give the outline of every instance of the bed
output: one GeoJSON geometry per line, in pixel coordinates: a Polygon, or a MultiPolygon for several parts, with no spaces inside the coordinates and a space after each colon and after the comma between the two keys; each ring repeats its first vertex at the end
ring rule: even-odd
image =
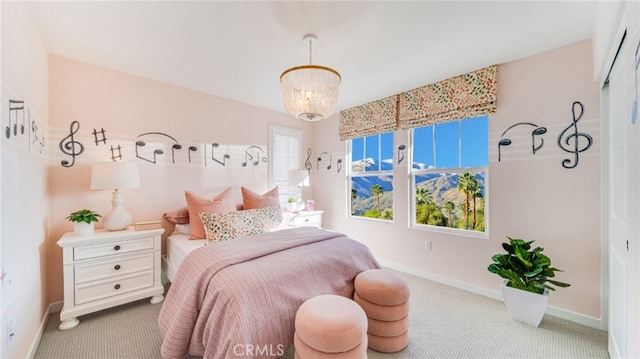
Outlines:
{"type": "Polygon", "coordinates": [[[165,251],[164,255],[162,257],[162,270],[170,282],[173,282],[176,271],[187,255],[192,251],[203,246],[207,243],[206,239],[190,240],[190,235],[174,232],[166,238],[164,243],[165,251]]]}
{"type": "MultiPolygon", "coordinates": [[[[187,353],[208,358],[238,358],[251,356],[255,358],[278,357],[293,344],[294,320],[297,309],[304,301],[317,295],[330,293],[352,298],[353,292],[353,282],[356,275],[362,271],[380,267],[368,248],[362,244],[340,233],[313,227],[299,227],[237,238],[229,241],[200,246],[189,243],[181,245],[198,246],[184,256],[184,260],[174,273],[171,287],[168,292],[159,317],[159,324],[163,338],[161,353],[163,358],[181,358],[187,353]]],[[[170,260],[174,260],[176,254],[169,253],[171,246],[181,246],[170,242],[175,241],[175,237],[166,245],[170,260]]]]}

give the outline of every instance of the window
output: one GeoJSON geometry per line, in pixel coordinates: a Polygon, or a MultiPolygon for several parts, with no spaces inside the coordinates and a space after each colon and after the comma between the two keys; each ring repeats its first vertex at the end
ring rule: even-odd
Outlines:
{"type": "Polygon", "coordinates": [[[350,212],[352,216],[389,220],[393,220],[393,132],[356,138],[350,140],[350,190],[351,194],[350,207],[350,212]]]}
{"type": "Polygon", "coordinates": [[[455,121],[411,129],[411,156],[412,160],[411,177],[412,198],[411,202],[412,214],[412,226],[443,230],[485,232],[487,214],[486,196],[488,165],[488,136],[487,116],[455,121]]]}
{"type": "Polygon", "coordinates": [[[279,186],[280,203],[284,205],[287,203],[288,198],[300,198],[300,189],[296,186],[289,185],[288,180],[290,171],[300,169],[300,157],[303,137],[302,132],[299,130],[269,125],[270,134],[269,151],[270,158],[269,165],[269,171],[270,187],[279,186]]]}

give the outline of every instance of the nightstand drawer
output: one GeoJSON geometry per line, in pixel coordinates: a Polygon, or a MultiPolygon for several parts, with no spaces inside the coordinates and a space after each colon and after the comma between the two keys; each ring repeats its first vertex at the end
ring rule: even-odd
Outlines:
{"type": "Polygon", "coordinates": [[[295,217],[294,217],[290,224],[293,226],[320,226],[322,220],[320,215],[300,215],[295,217]]]}
{"type": "Polygon", "coordinates": [[[105,279],[109,277],[129,274],[142,271],[153,270],[154,253],[146,253],[145,254],[138,256],[117,257],[112,260],[86,265],[79,265],[75,267],[75,283],[80,284],[94,280],[105,279]]]}
{"type": "Polygon", "coordinates": [[[111,297],[145,288],[152,287],[154,283],[153,270],[147,271],[132,275],[115,277],[113,279],[89,282],[85,284],[76,285],[75,290],[75,305],[79,305],[85,303],[111,297]]]}
{"type": "Polygon", "coordinates": [[[95,245],[80,246],[74,247],[74,260],[80,260],[107,256],[144,250],[149,250],[154,248],[153,236],[148,238],[134,239],[108,243],[95,245]]]}

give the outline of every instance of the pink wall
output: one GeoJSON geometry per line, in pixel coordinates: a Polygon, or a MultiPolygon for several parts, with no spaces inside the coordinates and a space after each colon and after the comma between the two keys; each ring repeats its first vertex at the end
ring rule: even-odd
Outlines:
{"type": "MultiPolygon", "coordinates": [[[[549,305],[598,321],[601,317],[600,158],[599,88],[592,78],[592,62],[591,41],[586,41],[498,66],[498,111],[489,119],[489,182],[488,191],[489,213],[488,238],[469,237],[408,228],[409,216],[407,167],[396,168],[394,174],[394,220],[391,224],[347,216],[346,177],[320,171],[314,172],[312,181],[323,185],[313,188],[317,208],[325,210],[324,222],[330,228],[344,232],[368,245],[380,260],[390,265],[481,293],[498,297],[500,279],[486,270],[493,254],[501,252],[501,243],[509,236],[535,240],[551,258],[554,266],[565,270],[557,278],[572,283],[571,287],[552,293],[549,305]],[[575,100],[585,104],[585,113],[578,125],[580,131],[590,134],[594,140],[592,147],[580,155],[578,166],[572,170],[561,167],[562,160],[574,156],[561,150],[556,143],[558,135],[572,123],[571,105],[575,100]],[[513,145],[503,150],[501,163],[497,161],[497,144],[504,130],[518,122],[532,122],[548,128],[543,147],[534,156],[531,152],[531,129],[509,131],[513,145]],[[432,252],[424,249],[424,240],[432,241],[432,252]]],[[[325,151],[344,152],[346,147],[337,137],[338,115],[314,127],[314,147],[322,146],[325,151]]],[[[396,145],[408,142],[408,133],[397,130],[394,138],[396,145]]]]}
{"type": "Polygon", "coordinates": [[[72,230],[72,225],[64,219],[72,211],[87,207],[105,215],[111,208],[111,191],[93,191],[89,189],[91,162],[110,160],[110,146],[122,145],[123,160],[136,160],[140,172],[141,188],[123,190],[124,207],[132,213],[134,221],[159,220],[163,213],[184,205],[184,191],[189,190],[202,195],[214,195],[228,186],[234,187],[237,200],[241,201],[239,186],[246,186],[258,192],[268,190],[268,165],[242,167],[244,149],[251,145],[259,145],[267,152],[269,124],[304,130],[305,142],[310,142],[310,124],[294,119],[283,113],[263,109],[204,94],[52,55],[49,59],[50,109],[52,140],[51,164],[49,168],[50,184],[51,232],[48,241],[50,247],[49,266],[49,299],[53,302],[62,300],[62,264],[61,251],[55,243],[64,232],[72,230]],[[69,132],[70,123],[75,120],[80,123],[80,130],[74,138],[84,144],[85,152],[76,158],[76,165],[67,168],[60,165],[60,161],[71,158],[57,150],[57,145],[69,132]],[[186,148],[192,145],[199,147],[189,164],[186,150],[175,152],[176,163],[172,161],[171,150],[155,136],[137,136],[148,132],[162,132],[175,138],[186,148]],[[209,161],[205,168],[203,146],[210,148],[212,141],[228,147],[232,156],[225,167],[209,161]],[[150,149],[162,145],[165,153],[153,164],[136,158],[134,142],[141,139],[149,143],[139,151],[142,156],[152,158],[150,149]],[[94,144],[93,128],[106,131],[107,144],[94,144]]]}

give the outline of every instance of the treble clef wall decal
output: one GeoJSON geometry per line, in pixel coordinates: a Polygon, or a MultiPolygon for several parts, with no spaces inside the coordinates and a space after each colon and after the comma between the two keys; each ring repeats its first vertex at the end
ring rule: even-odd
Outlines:
{"type": "Polygon", "coordinates": [[[75,163],[75,157],[83,153],[84,149],[84,145],[79,142],[74,140],[74,136],[79,130],[80,126],[78,121],[73,121],[70,125],[70,134],[61,140],[59,144],[59,148],[63,153],[68,155],[72,157],[71,162],[64,160],[61,161],[61,165],[64,167],[72,167],[75,163]]]}
{"type": "Polygon", "coordinates": [[[312,151],[311,152],[311,148],[308,148],[307,153],[307,158],[305,162],[305,169],[308,169],[306,170],[311,171],[312,167],[312,164],[310,160],[312,151]]]}
{"type": "Polygon", "coordinates": [[[559,147],[566,152],[574,154],[574,162],[572,163],[571,159],[564,159],[562,162],[562,166],[568,169],[575,168],[579,162],[579,153],[586,151],[593,145],[593,138],[587,134],[578,132],[577,124],[584,114],[584,106],[580,101],[575,101],[572,105],[572,109],[573,123],[560,133],[557,142],[559,147]],[[581,147],[579,141],[580,137],[586,139],[587,143],[581,147]],[[576,106],[579,106],[579,113],[576,117],[576,106]],[[573,133],[567,134],[567,132],[573,128],[573,133]]]}

